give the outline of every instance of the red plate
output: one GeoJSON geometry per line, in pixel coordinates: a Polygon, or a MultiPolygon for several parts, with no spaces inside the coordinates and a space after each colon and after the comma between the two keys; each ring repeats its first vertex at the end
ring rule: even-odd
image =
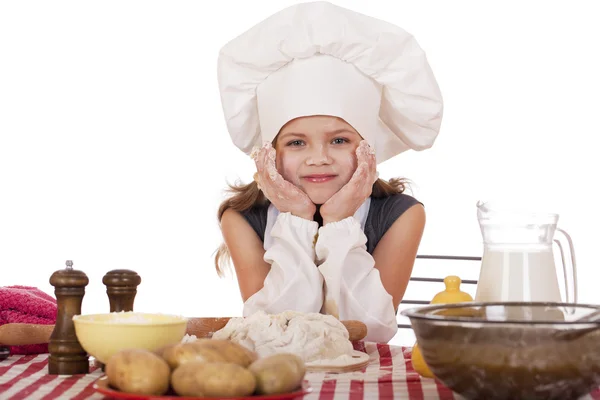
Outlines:
{"type": "MultiPolygon", "coordinates": [[[[106,376],[103,376],[94,383],[93,388],[97,391],[111,398],[117,399],[140,400],[214,400],[217,398],[189,397],[178,396],[174,394],[169,394],[161,396],[145,395],[127,393],[118,391],[110,387],[106,376]]],[[[301,389],[294,392],[284,394],[270,395],[259,395],[244,397],[224,397],[218,399],[237,400],[284,400],[299,399],[312,392],[312,389],[307,381],[304,381],[301,389]]]]}

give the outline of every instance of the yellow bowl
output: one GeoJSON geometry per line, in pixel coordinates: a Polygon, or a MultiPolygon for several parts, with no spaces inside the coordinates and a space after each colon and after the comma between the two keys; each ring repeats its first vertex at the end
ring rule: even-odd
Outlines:
{"type": "Polygon", "coordinates": [[[186,333],[188,319],[184,317],[171,315],[133,312],[120,312],[114,313],[79,315],[73,317],[76,336],[84,350],[99,361],[105,364],[112,355],[124,349],[133,348],[155,351],[161,347],[181,342],[186,333]]]}

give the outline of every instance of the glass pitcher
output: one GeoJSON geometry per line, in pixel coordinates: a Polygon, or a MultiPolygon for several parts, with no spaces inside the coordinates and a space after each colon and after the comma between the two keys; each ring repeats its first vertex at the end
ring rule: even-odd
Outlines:
{"type": "Polygon", "coordinates": [[[483,239],[484,248],[479,279],[476,292],[475,301],[489,302],[496,301],[525,301],[560,302],[577,303],[577,285],[575,255],[572,240],[564,230],[557,228],[558,214],[532,213],[499,208],[494,203],[478,201],[477,206],[477,213],[483,239]],[[561,300],[553,249],[553,243],[557,243],[563,266],[566,300],[561,300]],[[555,233],[559,233],[564,239],[560,240],[554,239],[555,233]],[[565,247],[569,249],[570,257],[565,258],[565,247]],[[564,247],[565,239],[568,245],[564,247]]]}

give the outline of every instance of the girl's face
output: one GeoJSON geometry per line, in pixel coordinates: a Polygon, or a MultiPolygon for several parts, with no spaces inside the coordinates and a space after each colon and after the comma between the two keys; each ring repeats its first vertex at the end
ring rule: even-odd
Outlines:
{"type": "Polygon", "coordinates": [[[354,128],[340,118],[328,116],[310,116],[295,119],[289,122],[282,128],[277,137],[275,146],[277,168],[284,179],[292,183],[306,193],[314,204],[323,204],[349,181],[357,167],[356,150],[362,138],[354,128]]]}

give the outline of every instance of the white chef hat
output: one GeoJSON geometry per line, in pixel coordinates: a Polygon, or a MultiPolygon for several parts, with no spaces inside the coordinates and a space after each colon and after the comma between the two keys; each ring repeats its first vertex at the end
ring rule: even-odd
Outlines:
{"type": "Polygon", "coordinates": [[[222,104],[228,130],[235,145],[248,155],[254,147],[272,141],[286,123],[297,117],[313,115],[329,115],[342,118],[351,125],[374,147],[378,164],[408,149],[423,150],[431,147],[439,132],[443,111],[442,95],[422,49],[410,34],[395,25],[322,1],[295,4],[271,16],[228,43],[220,50],[218,62],[218,78],[222,104]]]}

